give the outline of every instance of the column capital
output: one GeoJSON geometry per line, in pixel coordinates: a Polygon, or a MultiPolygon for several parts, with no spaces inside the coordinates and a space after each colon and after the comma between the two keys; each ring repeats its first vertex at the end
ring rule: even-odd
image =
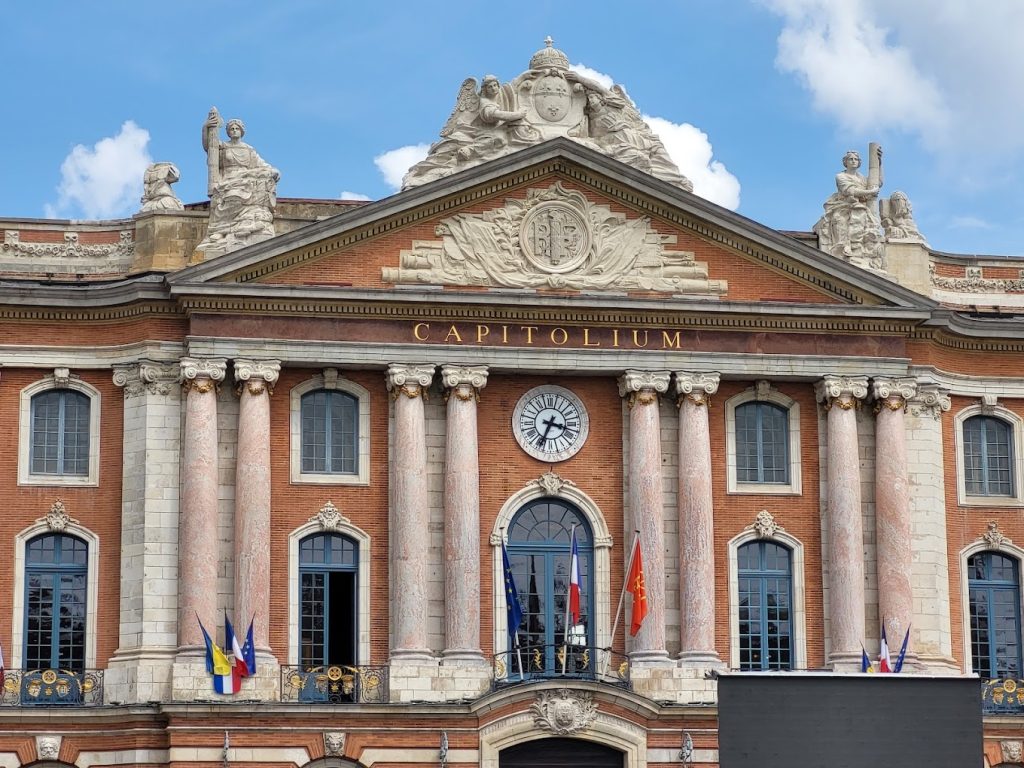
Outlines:
{"type": "Polygon", "coordinates": [[[386,374],[386,381],[387,389],[392,392],[393,397],[397,398],[400,393],[412,398],[419,397],[432,382],[436,367],[431,364],[390,364],[386,374]]]}
{"type": "Polygon", "coordinates": [[[234,377],[239,387],[238,391],[241,395],[241,388],[246,387],[251,395],[259,395],[266,391],[273,395],[273,389],[279,377],[281,366],[280,360],[267,360],[235,359],[233,363],[234,377]]]}
{"type": "Polygon", "coordinates": [[[950,392],[949,388],[934,382],[918,382],[916,394],[910,400],[910,409],[912,414],[916,416],[930,416],[935,419],[940,419],[943,412],[949,411],[951,407],[950,392]]]}
{"type": "Polygon", "coordinates": [[[488,368],[484,366],[463,366],[446,364],[441,367],[441,373],[443,386],[448,389],[454,389],[462,385],[468,385],[477,390],[483,389],[486,385],[488,377],[488,368]]]}
{"type": "Polygon", "coordinates": [[[180,374],[180,367],[179,363],[148,361],[143,360],[137,363],[114,365],[112,378],[114,385],[124,389],[125,398],[135,397],[146,393],[154,395],[167,395],[171,393],[174,384],[178,382],[180,374]]]}
{"type": "Polygon", "coordinates": [[[916,394],[917,388],[916,378],[908,377],[882,378],[872,378],[872,395],[876,403],[876,413],[884,407],[894,411],[905,410],[908,401],[916,394]]]}
{"type": "Polygon", "coordinates": [[[676,393],[680,404],[684,398],[688,398],[695,405],[707,405],[709,397],[718,391],[721,375],[717,372],[695,372],[675,371],[675,377],[676,393]]]}
{"type": "Polygon", "coordinates": [[[816,399],[824,404],[826,411],[834,405],[838,405],[843,411],[856,407],[857,401],[865,399],[868,392],[868,378],[864,376],[841,376],[828,374],[815,384],[816,399]]]}
{"type": "Polygon", "coordinates": [[[618,380],[619,395],[623,397],[648,390],[662,395],[667,392],[671,373],[667,371],[644,371],[628,368],[618,380]]]}
{"type": "Polygon", "coordinates": [[[224,380],[226,371],[226,358],[197,359],[185,357],[180,360],[180,380],[186,391],[194,388],[201,393],[209,392],[213,387],[218,385],[224,380]]]}

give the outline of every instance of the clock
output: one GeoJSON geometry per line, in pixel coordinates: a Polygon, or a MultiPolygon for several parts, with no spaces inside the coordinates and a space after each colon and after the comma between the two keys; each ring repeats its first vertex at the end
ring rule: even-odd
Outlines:
{"type": "Polygon", "coordinates": [[[524,451],[535,458],[549,462],[561,462],[575,455],[582,447],[589,431],[589,421],[585,407],[578,397],[569,390],[555,385],[542,385],[527,391],[519,400],[515,407],[512,418],[512,428],[517,441],[524,451]]]}

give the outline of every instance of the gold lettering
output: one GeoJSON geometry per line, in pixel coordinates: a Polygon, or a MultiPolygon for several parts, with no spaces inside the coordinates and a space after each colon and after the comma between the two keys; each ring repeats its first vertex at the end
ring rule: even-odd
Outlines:
{"type": "Polygon", "coordinates": [[[591,346],[595,347],[600,346],[600,342],[590,343],[589,336],[589,328],[583,328],[583,347],[591,346]]]}
{"type": "Polygon", "coordinates": [[[489,327],[490,326],[477,324],[477,344],[482,343],[484,338],[488,336],[490,332],[489,327]]]}
{"type": "Polygon", "coordinates": [[[427,335],[420,336],[420,330],[422,329],[426,335],[427,333],[428,335],[430,326],[429,323],[419,323],[414,326],[414,336],[417,340],[422,341],[429,340],[427,335]]]}
{"type": "Polygon", "coordinates": [[[536,326],[522,326],[520,330],[526,331],[527,335],[526,344],[532,344],[533,342],[532,336],[534,331],[540,328],[536,326]]]}
{"type": "Polygon", "coordinates": [[[462,343],[462,339],[457,330],[457,327],[453,324],[450,329],[444,340],[445,342],[449,342],[453,337],[458,343],[462,343]]]}
{"type": "Polygon", "coordinates": [[[667,331],[662,331],[663,339],[662,348],[668,348],[681,349],[681,337],[680,339],[681,331],[676,331],[671,337],[667,331]]]}
{"type": "Polygon", "coordinates": [[[502,343],[507,345],[508,341],[508,325],[502,325],[502,343]]]}
{"type": "Polygon", "coordinates": [[[638,332],[635,328],[632,332],[634,346],[640,347],[642,348],[647,346],[648,342],[648,331],[646,330],[643,331],[643,343],[641,344],[639,340],[638,332]]]}
{"type": "Polygon", "coordinates": [[[565,329],[557,327],[551,330],[550,336],[552,343],[558,346],[564,345],[567,341],[568,337],[568,333],[565,329]],[[556,334],[560,334],[561,338],[561,341],[556,340],[556,334]]]}
{"type": "Polygon", "coordinates": [[[618,329],[613,329],[613,347],[619,347],[619,333],[618,329]]]}

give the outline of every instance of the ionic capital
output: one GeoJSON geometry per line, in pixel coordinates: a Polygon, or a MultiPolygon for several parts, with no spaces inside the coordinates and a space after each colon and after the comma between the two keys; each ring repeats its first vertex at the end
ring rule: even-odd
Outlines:
{"type": "Polygon", "coordinates": [[[681,405],[684,399],[688,399],[692,403],[699,406],[707,405],[710,397],[718,391],[720,380],[720,374],[716,372],[704,373],[699,373],[680,371],[675,371],[675,378],[677,401],[677,405],[681,405]]]}
{"type": "Polygon", "coordinates": [[[627,398],[627,406],[632,409],[636,404],[645,405],[657,403],[658,395],[667,392],[671,373],[667,371],[642,371],[628,368],[618,380],[619,395],[627,398]]]}
{"type": "Polygon", "coordinates": [[[441,369],[442,382],[444,387],[448,389],[454,389],[462,385],[467,385],[477,390],[483,389],[486,385],[488,377],[488,370],[486,366],[469,366],[443,365],[441,369]]]}
{"type": "Polygon", "coordinates": [[[180,377],[180,365],[175,363],[163,363],[151,361],[140,361],[140,363],[114,366],[112,378],[114,385],[124,389],[124,398],[131,398],[146,393],[154,395],[169,395],[180,377]]]}
{"type": "Polygon", "coordinates": [[[189,358],[182,358],[180,362],[180,380],[184,389],[187,393],[193,389],[201,393],[206,393],[211,391],[223,381],[225,377],[227,362],[225,358],[199,359],[189,358]]]}
{"type": "Polygon", "coordinates": [[[919,416],[930,416],[935,419],[940,419],[943,412],[949,411],[951,407],[950,392],[949,388],[933,382],[918,382],[916,394],[910,399],[910,410],[912,415],[919,416]]]}
{"type": "Polygon", "coordinates": [[[234,375],[240,395],[242,387],[246,388],[251,395],[261,395],[266,390],[272,395],[274,386],[279,377],[281,366],[281,362],[277,360],[265,360],[235,359],[233,363],[234,375]]]}
{"type": "Polygon", "coordinates": [[[843,410],[849,410],[858,407],[859,402],[867,396],[868,390],[868,380],[866,376],[845,376],[827,375],[815,385],[815,392],[817,400],[823,404],[826,410],[831,409],[834,405],[843,410]]]}
{"type": "Polygon", "coordinates": [[[423,394],[432,382],[436,366],[427,364],[419,365],[390,364],[386,374],[386,381],[387,389],[392,393],[392,397],[397,398],[401,393],[413,399],[423,394]]]}
{"type": "Polygon", "coordinates": [[[899,378],[872,378],[872,394],[876,404],[875,409],[877,413],[883,408],[894,411],[901,411],[906,409],[907,402],[917,393],[917,379],[901,377],[899,378]]]}

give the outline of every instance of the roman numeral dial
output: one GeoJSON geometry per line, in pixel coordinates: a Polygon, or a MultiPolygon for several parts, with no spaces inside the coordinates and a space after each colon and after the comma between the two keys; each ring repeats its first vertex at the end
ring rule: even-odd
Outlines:
{"type": "Polygon", "coordinates": [[[519,444],[525,452],[543,461],[554,462],[563,461],[578,452],[584,443],[588,430],[588,418],[586,410],[579,398],[569,390],[555,385],[544,385],[530,390],[521,397],[514,410],[512,424],[514,434],[519,444]]]}

